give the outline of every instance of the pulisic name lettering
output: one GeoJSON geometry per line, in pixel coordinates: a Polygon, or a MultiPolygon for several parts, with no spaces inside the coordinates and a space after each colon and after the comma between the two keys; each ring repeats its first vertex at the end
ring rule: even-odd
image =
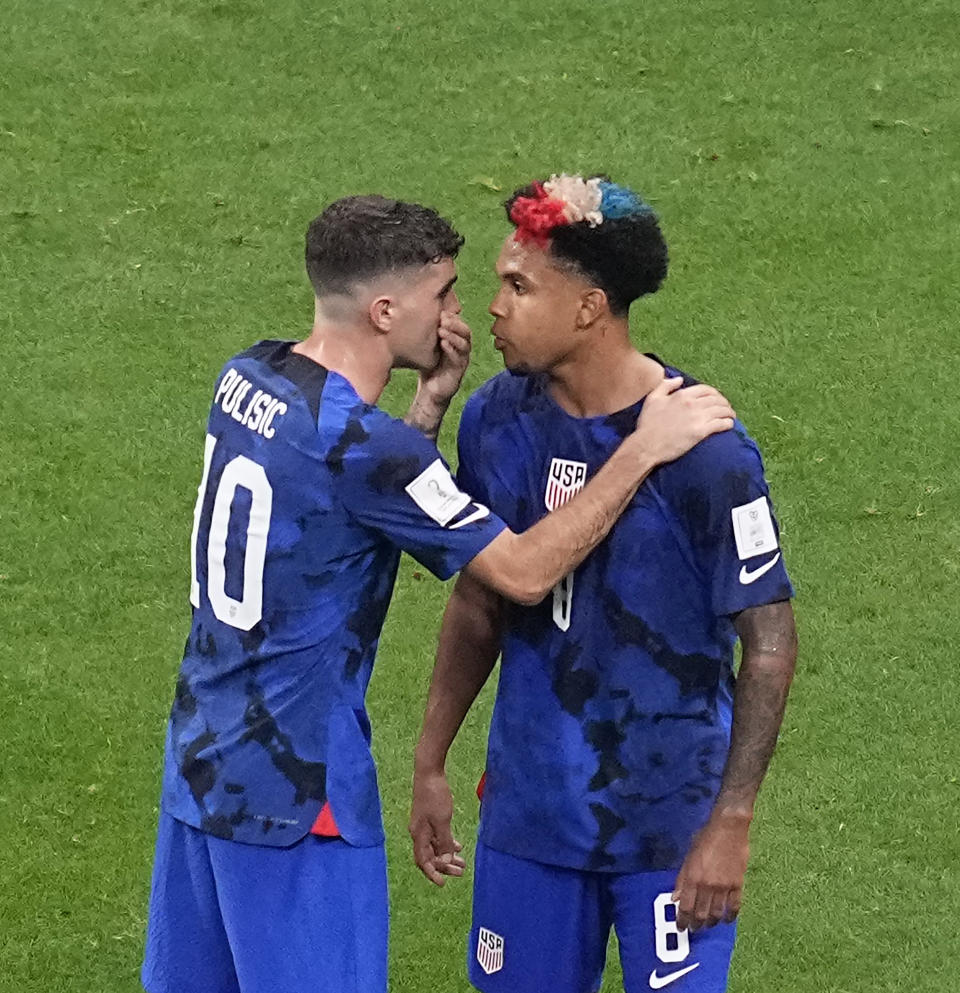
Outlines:
{"type": "Polygon", "coordinates": [[[234,369],[230,367],[222,378],[216,393],[214,402],[220,405],[223,411],[244,426],[268,439],[273,438],[275,433],[273,425],[274,418],[286,414],[288,404],[257,388],[251,395],[253,383],[239,375],[234,369]]]}

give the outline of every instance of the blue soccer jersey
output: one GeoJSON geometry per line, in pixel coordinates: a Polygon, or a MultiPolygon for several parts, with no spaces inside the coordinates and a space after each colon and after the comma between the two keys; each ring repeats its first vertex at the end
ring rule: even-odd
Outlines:
{"type": "Polygon", "coordinates": [[[380,844],[383,830],[364,699],[402,548],[442,579],[463,567],[505,527],[499,517],[481,512],[455,485],[436,448],[421,433],[361,400],[347,380],[292,350],[292,342],[263,341],[228,362],[218,379],[207,430],[204,465],[193,524],[191,600],[194,608],[168,729],[162,803],[170,815],[219,837],[283,847],[304,837],[328,802],[342,838],[359,846],[380,844]]]}
{"type": "MultiPolygon", "coordinates": [[[[489,847],[520,857],[572,868],[643,873],[679,867],[697,830],[710,815],[727,755],[732,714],[734,629],[730,617],[745,608],[790,598],[793,591],[784,567],[759,451],[738,422],[734,430],[710,437],[677,461],[659,467],[645,482],[606,540],[537,607],[508,606],[498,690],[490,733],[479,836],[489,847]]],[[[459,428],[460,485],[486,503],[515,530],[525,530],[576,493],[634,428],[643,402],[610,416],[574,418],[550,398],[544,377],[502,374],[488,382],[469,399],[459,428]]]]}

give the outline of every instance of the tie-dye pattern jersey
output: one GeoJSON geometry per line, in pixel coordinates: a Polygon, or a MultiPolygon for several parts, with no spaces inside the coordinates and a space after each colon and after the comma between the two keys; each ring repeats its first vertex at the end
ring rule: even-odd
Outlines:
{"type": "Polygon", "coordinates": [[[402,548],[442,579],[451,576],[488,544],[505,526],[457,490],[435,446],[417,431],[363,401],[345,379],[291,350],[291,342],[262,342],[228,362],[218,378],[207,429],[204,466],[191,536],[193,615],[168,726],[162,803],[170,815],[220,837],[282,847],[305,836],[328,801],[342,837],[357,846],[380,844],[383,830],[364,699],[402,548]]]}
{"type": "MultiPolygon", "coordinates": [[[[645,482],[607,539],[538,607],[508,606],[498,692],[491,726],[479,834],[488,846],[520,857],[573,868],[627,872],[678,868],[697,829],[706,821],[717,792],[728,749],[732,710],[734,630],[730,617],[745,608],[790,598],[793,592],[783,562],[759,452],[738,421],[734,430],[707,439],[682,458],[657,469],[645,482]]],[[[569,417],[548,395],[543,377],[502,374],[487,382],[469,399],[459,428],[460,485],[485,502],[515,530],[524,530],[575,494],[634,427],[643,403],[606,417],[569,417]]]]}

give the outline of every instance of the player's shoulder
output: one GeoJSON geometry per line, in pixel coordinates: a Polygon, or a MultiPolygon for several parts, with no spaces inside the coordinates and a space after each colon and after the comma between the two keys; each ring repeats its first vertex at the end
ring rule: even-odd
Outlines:
{"type": "Polygon", "coordinates": [[[223,372],[232,366],[239,366],[249,369],[260,368],[265,375],[276,376],[283,376],[285,367],[290,361],[291,356],[295,357],[291,347],[296,343],[292,340],[264,339],[257,342],[233,356],[224,364],[223,372]]]}
{"type": "Polygon", "coordinates": [[[375,404],[363,400],[348,381],[334,372],[329,379],[326,394],[339,411],[339,416],[362,424],[372,439],[395,439],[400,438],[423,439],[423,435],[403,420],[394,416],[375,404]]]}
{"type": "Polygon", "coordinates": [[[744,494],[766,490],[763,463],[756,445],[742,424],[737,420],[733,428],[706,438],[681,457],[658,468],[651,483],[670,503],[687,504],[694,498],[698,506],[705,505],[745,502],[744,494]]]}
{"type": "Polygon", "coordinates": [[[320,417],[319,428],[327,450],[327,461],[335,473],[341,472],[346,465],[352,464],[359,468],[373,463],[393,465],[418,464],[438,457],[437,447],[415,428],[375,405],[364,401],[344,377],[331,372],[324,395],[324,406],[320,417]]]}
{"type": "Polygon", "coordinates": [[[271,357],[285,353],[295,343],[291,340],[281,339],[262,339],[237,354],[234,358],[240,360],[264,361],[269,362],[271,357]]]}
{"type": "Polygon", "coordinates": [[[542,390],[539,378],[535,376],[518,375],[505,371],[492,377],[473,392],[466,402],[461,421],[461,427],[472,427],[481,423],[486,427],[494,427],[511,422],[542,390]]]}
{"type": "Polygon", "coordinates": [[[301,401],[309,411],[315,425],[329,372],[325,367],[293,349],[296,342],[291,340],[268,339],[257,342],[231,358],[222,369],[218,383],[222,385],[225,376],[250,377],[261,394],[272,394],[295,404],[301,401]]]}
{"type": "MultiPolygon", "coordinates": [[[[678,459],[661,467],[660,473],[666,482],[687,487],[711,484],[719,478],[732,474],[763,474],[763,465],[759,447],[742,422],[737,418],[732,429],[714,434],[706,438],[678,459]]],[[[678,368],[665,364],[668,375],[683,377],[685,387],[694,385],[702,381],[678,368]]]]}

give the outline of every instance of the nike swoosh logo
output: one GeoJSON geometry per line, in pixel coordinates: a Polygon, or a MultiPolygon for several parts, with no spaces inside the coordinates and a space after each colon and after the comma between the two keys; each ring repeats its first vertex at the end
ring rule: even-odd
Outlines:
{"type": "Polygon", "coordinates": [[[746,566],[742,566],[739,575],[739,580],[741,584],[748,585],[752,583],[769,571],[780,559],[781,553],[778,552],[773,559],[752,572],[748,571],[746,566]]]}
{"type": "Polygon", "coordinates": [[[477,509],[471,514],[462,520],[449,526],[449,530],[457,529],[482,519],[489,515],[489,509],[481,504],[475,503],[474,505],[477,509]]]}
{"type": "Polygon", "coordinates": [[[698,967],[700,963],[695,963],[676,972],[663,976],[659,976],[655,970],[650,974],[649,985],[651,989],[658,990],[663,988],[684,976],[698,967]]]}

